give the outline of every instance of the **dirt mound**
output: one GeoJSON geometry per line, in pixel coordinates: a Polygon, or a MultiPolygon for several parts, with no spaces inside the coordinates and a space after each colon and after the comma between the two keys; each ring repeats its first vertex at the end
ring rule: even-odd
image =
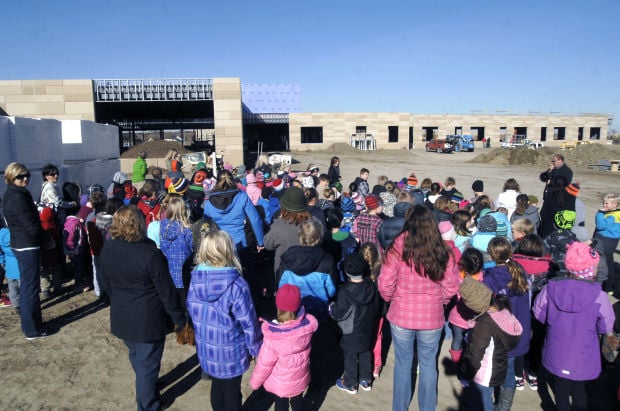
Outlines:
{"type": "Polygon", "coordinates": [[[620,147],[601,144],[589,144],[582,145],[570,150],[561,150],[557,148],[546,147],[541,149],[534,150],[522,147],[518,148],[508,149],[497,148],[483,154],[477,156],[467,162],[472,163],[480,163],[498,165],[527,165],[546,166],[554,153],[558,152],[563,154],[567,163],[571,166],[582,167],[586,167],[591,164],[596,164],[601,160],[607,160],[620,158],[620,147]]]}
{"type": "Polygon", "coordinates": [[[326,153],[342,154],[355,153],[359,153],[363,151],[361,150],[360,150],[348,144],[344,143],[334,143],[332,144],[326,148],[319,151],[326,153]]]}
{"type": "Polygon", "coordinates": [[[139,152],[144,151],[147,153],[147,158],[164,158],[170,149],[176,149],[180,154],[191,153],[192,151],[185,148],[180,142],[163,140],[151,140],[134,146],[121,154],[120,158],[136,158],[139,152]]]}

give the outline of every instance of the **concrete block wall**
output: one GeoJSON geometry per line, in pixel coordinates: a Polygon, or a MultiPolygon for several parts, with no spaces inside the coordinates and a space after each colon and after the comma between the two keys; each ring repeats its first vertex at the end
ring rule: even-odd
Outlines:
{"type": "Polygon", "coordinates": [[[74,119],[89,120],[94,121],[94,100],[92,84],[92,80],[0,80],[0,107],[10,116],[30,117],[35,118],[74,119]]]}
{"type": "Polygon", "coordinates": [[[217,152],[223,154],[227,162],[234,164],[243,164],[243,129],[242,108],[241,83],[239,78],[213,78],[214,113],[215,135],[216,148],[217,152]]]}

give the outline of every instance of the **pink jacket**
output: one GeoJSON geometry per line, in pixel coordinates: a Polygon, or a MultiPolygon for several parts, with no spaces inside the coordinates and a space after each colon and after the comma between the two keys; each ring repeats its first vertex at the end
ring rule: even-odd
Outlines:
{"type": "Polygon", "coordinates": [[[256,205],[257,204],[259,199],[260,199],[262,190],[258,187],[256,183],[252,183],[248,184],[245,191],[248,196],[254,205],[256,205]]]}
{"type": "Polygon", "coordinates": [[[254,391],[263,385],[266,391],[270,392],[282,398],[290,398],[303,392],[308,386],[310,381],[309,358],[312,334],[318,329],[318,321],[310,314],[306,314],[303,305],[297,319],[280,324],[276,322],[268,322],[263,320],[262,326],[263,338],[263,343],[256,359],[256,364],[249,383],[254,391]]]}
{"type": "Polygon", "coordinates": [[[394,240],[394,247],[387,252],[381,268],[381,273],[378,278],[378,289],[385,301],[391,303],[386,319],[397,326],[413,330],[428,330],[441,328],[445,322],[444,315],[444,307],[457,292],[459,285],[459,274],[458,267],[454,258],[450,257],[444,278],[441,282],[435,282],[417,273],[413,264],[410,268],[402,259],[402,253],[405,237],[408,233],[403,233],[394,240]]]}

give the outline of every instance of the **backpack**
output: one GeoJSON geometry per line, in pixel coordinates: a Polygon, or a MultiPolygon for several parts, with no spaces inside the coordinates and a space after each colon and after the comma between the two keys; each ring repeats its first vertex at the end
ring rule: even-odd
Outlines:
{"type": "Polygon", "coordinates": [[[63,234],[63,246],[64,254],[70,256],[75,256],[79,254],[79,249],[83,242],[82,233],[82,229],[81,224],[78,218],[74,216],[69,216],[66,220],[64,225],[63,234]]]}

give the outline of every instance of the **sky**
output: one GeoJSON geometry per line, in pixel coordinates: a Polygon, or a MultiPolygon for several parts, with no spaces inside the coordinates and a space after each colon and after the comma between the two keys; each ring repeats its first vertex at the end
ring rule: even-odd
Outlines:
{"type": "Polygon", "coordinates": [[[239,77],[242,83],[295,83],[303,87],[302,112],[405,112],[417,114],[522,113],[609,113],[615,117],[613,128],[620,128],[620,33],[617,28],[620,0],[452,1],[351,1],[347,0],[283,1],[147,1],[21,0],[4,3],[0,15],[4,40],[0,60],[0,79],[65,79],[239,77]]]}

